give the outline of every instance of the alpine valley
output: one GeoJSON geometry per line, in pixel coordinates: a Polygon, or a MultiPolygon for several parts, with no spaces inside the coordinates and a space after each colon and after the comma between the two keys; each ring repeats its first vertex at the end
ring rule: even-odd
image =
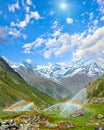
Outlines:
{"type": "Polygon", "coordinates": [[[47,66],[43,66],[28,64],[25,62],[17,64],[11,62],[4,57],[0,57],[0,129],[3,130],[33,130],[62,130],[66,129],[67,130],[73,129],[80,130],[96,130],[96,129],[100,130],[104,130],[104,112],[103,114],[104,106],[104,76],[100,76],[104,74],[103,67],[92,61],[81,62],[77,62],[72,65],[68,64],[56,64],[47,66]]]}

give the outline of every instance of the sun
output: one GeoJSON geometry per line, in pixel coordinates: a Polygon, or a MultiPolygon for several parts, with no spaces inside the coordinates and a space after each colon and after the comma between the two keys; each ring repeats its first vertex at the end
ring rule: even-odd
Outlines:
{"type": "Polygon", "coordinates": [[[60,6],[61,9],[65,10],[67,7],[66,3],[61,3],[60,6]]]}

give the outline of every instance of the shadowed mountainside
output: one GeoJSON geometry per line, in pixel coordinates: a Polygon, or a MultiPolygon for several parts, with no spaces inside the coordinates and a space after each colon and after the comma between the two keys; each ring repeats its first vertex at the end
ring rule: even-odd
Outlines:
{"type": "Polygon", "coordinates": [[[0,108],[8,107],[9,106],[17,101],[24,100],[26,100],[28,102],[34,102],[35,105],[40,106],[43,104],[45,105],[48,104],[52,104],[56,102],[54,99],[40,92],[26,83],[22,77],[10,67],[4,59],[0,57],[0,108]]]}

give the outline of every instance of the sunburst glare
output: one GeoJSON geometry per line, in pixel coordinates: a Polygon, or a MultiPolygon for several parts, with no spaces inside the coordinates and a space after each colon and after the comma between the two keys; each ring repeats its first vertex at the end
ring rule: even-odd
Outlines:
{"type": "Polygon", "coordinates": [[[60,8],[64,10],[67,9],[67,4],[65,3],[61,3],[60,6],[60,8]]]}

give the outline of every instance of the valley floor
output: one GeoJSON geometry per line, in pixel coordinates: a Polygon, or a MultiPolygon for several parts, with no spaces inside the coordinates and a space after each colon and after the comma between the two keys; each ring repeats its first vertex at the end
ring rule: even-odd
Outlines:
{"type": "Polygon", "coordinates": [[[6,130],[4,129],[12,130],[10,129],[17,130],[37,130],[68,130],[72,129],[79,130],[97,130],[97,128],[103,128],[104,130],[104,100],[103,98],[101,99],[92,99],[89,104],[87,104],[84,108],[85,111],[80,111],[71,116],[67,118],[60,116],[60,110],[54,111],[50,111],[34,112],[22,112],[7,114],[9,113],[1,113],[0,116],[0,130],[6,130]]]}

